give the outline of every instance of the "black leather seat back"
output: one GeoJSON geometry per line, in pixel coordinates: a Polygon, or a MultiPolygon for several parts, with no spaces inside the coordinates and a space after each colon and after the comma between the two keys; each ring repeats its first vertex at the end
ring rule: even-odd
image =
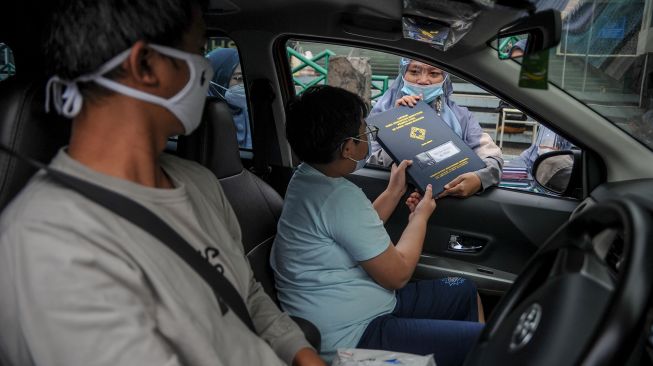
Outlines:
{"type": "Polygon", "coordinates": [[[193,134],[179,137],[177,151],[179,156],[196,161],[208,168],[217,176],[226,195],[235,212],[241,227],[243,245],[255,275],[266,291],[277,302],[273,273],[268,261],[283,203],[281,196],[265,182],[243,167],[240,156],[232,114],[227,104],[217,98],[208,97],[203,116],[203,122],[193,134]]]}
{"type": "MultiPolygon", "coordinates": [[[[227,104],[217,98],[209,97],[205,106],[202,123],[194,133],[188,136],[179,136],[177,150],[179,156],[196,161],[208,168],[216,175],[236,215],[241,227],[243,246],[255,276],[269,296],[279,305],[273,272],[269,263],[270,254],[283,204],[281,196],[265,182],[243,167],[240,156],[232,114],[227,104]]],[[[292,317],[302,330],[310,343],[319,353],[321,342],[321,335],[316,326],[309,321],[298,317],[292,317]]]]}
{"type": "MultiPolygon", "coordinates": [[[[243,243],[255,276],[274,301],[278,304],[273,274],[268,259],[276,231],[276,224],[282,210],[282,198],[268,185],[243,167],[240,158],[232,116],[228,106],[223,102],[212,99],[207,102],[204,121],[193,135],[179,138],[178,151],[181,156],[195,160],[212,170],[218,177],[240,223],[243,236],[243,243]]],[[[44,98],[45,83],[13,78],[0,82],[0,142],[15,151],[45,163],[49,162],[59,149],[67,144],[70,137],[71,121],[55,114],[45,114],[44,109],[44,98]]],[[[0,151],[0,212],[35,173],[35,169],[0,151]]],[[[305,332],[309,341],[319,350],[320,334],[316,327],[305,320],[297,318],[295,320],[305,332]]]]}
{"type": "MultiPolygon", "coordinates": [[[[13,150],[45,163],[49,162],[61,147],[69,142],[71,124],[69,120],[54,114],[46,114],[44,110],[45,90],[45,81],[22,80],[16,76],[0,82],[0,142],[13,150]]],[[[4,153],[0,153],[0,212],[22,188],[34,173],[35,169],[4,153]]]]}

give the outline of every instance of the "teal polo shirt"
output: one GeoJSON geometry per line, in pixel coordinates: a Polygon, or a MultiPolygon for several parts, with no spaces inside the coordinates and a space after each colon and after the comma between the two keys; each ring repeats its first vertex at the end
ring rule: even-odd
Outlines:
{"type": "Polygon", "coordinates": [[[372,204],[359,187],[344,178],[333,178],[326,176],[308,164],[304,163],[298,167],[288,187],[270,260],[275,276],[279,299],[284,310],[293,315],[308,319],[319,328],[322,338],[321,350],[323,357],[330,361],[338,348],[350,348],[356,346],[367,326],[374,318],[393,311],[396,303],[395,293],[380,286],[366,273],[359,263],[377,256],[386,250],[391,242],[382,222],[372,204]]]}

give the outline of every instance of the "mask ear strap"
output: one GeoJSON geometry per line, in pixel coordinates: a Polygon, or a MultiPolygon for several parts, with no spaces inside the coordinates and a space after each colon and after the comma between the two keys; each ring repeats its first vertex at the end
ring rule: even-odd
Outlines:
{"type": "Polygon", "coordinates": [[[48,81],[46,87],[45,109],[46,113],[50,111],[50,105],[51,99],[56,111],[60,114],[67,118],[73,118],[80,112],[83,102],[83,97],[77,85],[76,81],[63,80],[57,76],[53,76],[48,81]]]}
{"type": "Polygon", "coordinates": [[[345,144],[352,138],[348,138],[344,140],[343,141],[340,145],[339,148],[341,154],[344,154],[345,148],[345,144]]]}
{"type": "Polygon", "coordinates": [[[216,87],[223,89],[226,92],[227,89],[225,88],[221,85],[212,81],[209,81],[209,84],[215,94],[217,94],[224,99],[226,99],[226,95],[225,93],[221,93],[216,87]]]}
{"type": "Polygon", "coordinates": [[[118,66],[128,57],[131,52],[131,48],[122,52],[104,64],[94,73],[82,75],[72,80],[65,80],[56,75],[52,76],[48,81],[46,85],[46,90],[45,111],[49,113],[51,101],[57,113],[67,118],[73,118],[78,114],[82,107],[83,103],[83,97],[77,83],[93,81],[103,77],[100,76],[112,70],[118,66]]]}

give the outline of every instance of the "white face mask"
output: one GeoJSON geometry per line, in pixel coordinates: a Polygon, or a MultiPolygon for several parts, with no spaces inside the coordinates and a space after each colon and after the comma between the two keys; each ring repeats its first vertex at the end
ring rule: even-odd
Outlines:
{"type": "Polygon", "coordinates": [[[213,76],[213,70],[208,60],[202,56],[159,45],[150,44],[149,47],[163,54],[186,61],[188,65],[190,74],[188,82],[176,95],[168,99],[140,91],[104,77],[103,75],[117,67],[128,58],[131,52],[131,48],[122,52],[104,64],[94,73],[80,76],[70,81],[62,79],[55,75],[48,82],[46,88],[46,112],[49,111],[50,95],[52,94],[53,103],[57,112],[65,117],[74,118],[82,108],[83,98],[77,86],[77,82],[85,82],[92,81],[113,91],[141,100],[163,106],[176,116],[184,127],[186,135],[190,134],[200,123],[209,83],[213,76]],[[60,90],[63,85],[65,90],[60,90]]]}

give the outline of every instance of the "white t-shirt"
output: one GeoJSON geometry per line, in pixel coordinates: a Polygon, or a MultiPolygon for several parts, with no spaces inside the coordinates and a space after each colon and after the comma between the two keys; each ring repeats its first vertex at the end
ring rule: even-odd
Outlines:
{"type": "Polygon", "coordinates": [[[98,173],[72,159],[62,149],[51,163],[51,167],[95,183],[129,197],[157,214],[215,266],[223,268],[224,274],[244,299],[259,336],[252,333],[231,310],[223,314],[210,287],[187,263],[149,234],[122,218],[71,190],[56,184],[45,173],[39,172],[3,213],[0,220],[0,363],[15,365],[278,365],[290,362],[300,348],[309,346],[300,330],[288,316],[280,311],[255,280],[243,252],[238,222],[215,176],[200,165],[168,155],[161,156],[161,166],[174,183],[175,189],[157,189],[98,173]]]}

